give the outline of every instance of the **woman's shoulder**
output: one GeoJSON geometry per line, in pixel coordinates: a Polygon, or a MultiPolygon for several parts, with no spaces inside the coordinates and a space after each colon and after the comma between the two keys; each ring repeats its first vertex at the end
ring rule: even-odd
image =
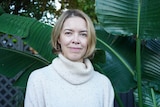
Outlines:
{"type": "Polygon", "coordinates": [[[95,75],[97,78],[106,79],[108,80],[108,77],[105,75],[97,71],[95,71],[95,75]]]}
{"type": "Polygon", "coordinates": [[[111,84],[111,82],[109,78],[105,75],[97,71],[95,71],[95,73],[94,77],[95,77],[97,81],[101,82],[103,84],[111,84]]]}
{"type": "Polygon", "coordinates": [[[51,70],[51,69],[50,65],[49,65],[42,67],[35,70],[31,72],[29,78],[40,79],[38,78],[43,78],[47,75],[49,75],[49,73],[51,70]]]}
{"type": "Polygon", "coordinates": [[[95,78],[97,85],[98,85],[102,88],[107,92],[112,93],[110,94],[114,95],[114,91],[112,83],[109,78],[105,75],[96,71],[95,74],[96,80],[95,78]]]}

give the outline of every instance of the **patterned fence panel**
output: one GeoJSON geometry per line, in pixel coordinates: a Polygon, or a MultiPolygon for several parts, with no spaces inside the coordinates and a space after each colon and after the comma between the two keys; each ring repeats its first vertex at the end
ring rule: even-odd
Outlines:
{"type": "Polygon", "coordinates": [[[15,102],[14,98],[17,93],[17,92],[16,88],[12,87],[12,84],[14,80],[12,79],[7,78],[4,76],[0,75],[0,107],[16,107],[16,100],[15,102]]]}
{"type": "Polygon", "coordinates": [[[30,47],[24,43],[20,37],[18,36],[14,36],[6,34],[0,34],[0,46],[4,47],[18,50],[27,52],[32,53],[30,50],[30,47]]]}
{"type": "MultiPolygon", "coordinates": [[[[0,107],[16,107],[17,103],[16,100],[16,96],[18,92],[19,94],[19,90],[16,88],[12,86],[13,82],[14,82],[14,78],[12,79],[4,77],[6,76],[0,75],[0,107]]],[[[14,49],[27,52],[29,53],[33,53],[30,51],[30,47],[24,43],[20,37],[18,36],[14,36],[6,34],[0,33],[0,46],[3,47],[14,49]]]]}

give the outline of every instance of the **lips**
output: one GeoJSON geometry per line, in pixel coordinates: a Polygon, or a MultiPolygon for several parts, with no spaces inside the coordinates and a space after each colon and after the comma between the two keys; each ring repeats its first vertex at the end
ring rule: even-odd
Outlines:
{"type": "Polygon", "coordinates": [[[75,47],[70,47],[71,52],[77,53],[80,52],[81,48],[75,47]]]}

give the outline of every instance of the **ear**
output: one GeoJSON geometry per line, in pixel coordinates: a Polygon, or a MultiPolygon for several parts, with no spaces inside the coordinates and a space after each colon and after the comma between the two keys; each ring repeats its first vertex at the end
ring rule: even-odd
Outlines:
{"type": "Polygon", "coordinates": [[[61,44],[60,37],[58,39],[58,43],[61,44]]]}

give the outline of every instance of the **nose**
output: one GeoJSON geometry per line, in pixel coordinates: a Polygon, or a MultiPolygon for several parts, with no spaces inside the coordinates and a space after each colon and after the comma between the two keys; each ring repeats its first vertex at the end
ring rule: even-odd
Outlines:
{"type": "Polygon", "coordinates": [[[72,43],[76,44],[79,44],[80,42],[78,34],[76,34],[73,36],[72,43]]]}

